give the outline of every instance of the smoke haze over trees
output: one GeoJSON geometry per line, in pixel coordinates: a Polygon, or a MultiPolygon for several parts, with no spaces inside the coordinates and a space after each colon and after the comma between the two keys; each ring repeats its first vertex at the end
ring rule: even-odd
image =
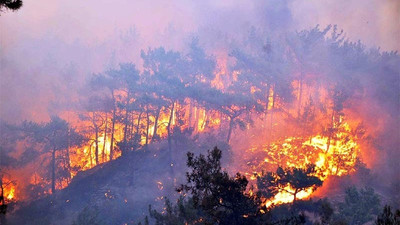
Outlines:
{"type": "Polygon", "coordinates": [[[1,206],[9,205],[10,222],[16,224],[31,220],[44,208],[37,224],[57,223],[64,219],[64,224],[81,223],[136,223],[149,214],[150,223],[171,224],[171,220],[228,224],[232,221],[241,224],[252,220],[256,225],[259,217],[271,222],[283,218],[299,223],[310,218],[307,213],[317,214],[315,224],[339,223],[360,224],[377,219],[394,218],[386,204],[400,209],[400,171],[398,164],[400,157],[400,101],[399,97],[400,81],[400,21],[399,2],[394,0],[340,1],[325,2],[296,0],[240,1],[135,1],[119,0],[114,2],[100,1],[93,5],[85,1],[24,1],[24,6],[14,12],[7,12],[0,4],[0,156],[1,206]],[[186,154],[189,150],[187,165],[192,173],[187,173],[186,191],[179,194],[173,190],[181,183],[185,184],[186,154]],[[206,150],[218,146],[206,156],[206,150]],[[166,197],[165,206],[168,212],[161,211],[166,197]],[[373,207],[371,202],[383,202],[373,207]]]}

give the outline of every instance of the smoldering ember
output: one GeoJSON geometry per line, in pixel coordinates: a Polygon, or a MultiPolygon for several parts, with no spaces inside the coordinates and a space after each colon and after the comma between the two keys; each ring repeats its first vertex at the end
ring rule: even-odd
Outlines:
{"type": "Polygon", "coordinates": [[[219,1],[205,0],[93,1],[7,0],[0,3],[0,225],[136,225],[140,224],[177,225],[299,224],[322,225],[400,224],[400,55],[400,2],[396,0],[356,0],[352,1],[280,0],[219,1]]]}

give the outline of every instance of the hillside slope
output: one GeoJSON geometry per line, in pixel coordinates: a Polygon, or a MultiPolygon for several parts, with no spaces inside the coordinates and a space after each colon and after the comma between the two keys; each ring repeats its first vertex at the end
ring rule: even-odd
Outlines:
{"type": "Polygon", "coordinates": [[[89,170],[79,173],[72,181],[68,187],[42,199],[26,204],[8,216],[8,223],[13,225],[34,224],[52,224],[69,225],[75,220],[80,213],[85,213],[89,216],[96,215],[106,224],[122,224],[128,222],[135,222],[143,219],[148,213],[148,205],[159,206],[163,203],[162,196],[167,196],[176,195],[173,186],[173,182],[170,178],[172,174],[179,179],[174,182],[179,182],[184,178],[185,166],[185,153],[189,149],[174,149],[173,160],[175,165],[171,169],[170,160],[170,155],[166,145],[150,146],[147,150],[139,150],[135,152],[130,152],[127,156],[121,157],[113,161],[99,165],[89,170]]]}

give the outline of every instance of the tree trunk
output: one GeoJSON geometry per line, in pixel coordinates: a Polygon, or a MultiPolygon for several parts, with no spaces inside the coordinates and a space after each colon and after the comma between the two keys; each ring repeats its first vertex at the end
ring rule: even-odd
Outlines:
{"type": "Polygon", "coordinates": [[[227,143],[229,144],[230,140],[233,127],[234,123],[234,117],[230,117],[229,127],[227,139],[227,143]]]}
{"type": "Polygon", "coordinates": [[[333,133],[334,125],[334,110],[332,111],[331,122],[331,127],[329,131],[328,136],[327,148],[326,152],[330,152],[329,151],[330,146],[333,133]]]}
{"type": "Polygon", "coordinates": [[[140,112],[138,117],[136,129],[137,134],[141,133],[140,132],[140,124],[141,120],[142,112],[140,112]]]}
{"type": "Polygon", "coordinates": [[[267,95],[266,104],[266,108],[265,115],[267,115],[269,107],[270,99],[271,86],[269,82],[267,85],[266,91],[267,95]]]}
{"type": "Polygon", "coordinates": [[[218,128],[219,130],[219,132],[221,132],[223,127],[222,124],[223,126],[223,120],[224,118],[222,113],[218,111],[217,113],[220,120],[218,128]]]}
{"type": "Polygon", "coordinates": [[[157,110],[155,118],[153,134],[152,138],[153,140],[156,136],[157,137],[158,121],[158,119],[160,114],[161,108],[160,106],[157,110]]]}
{"type": "Polygon", "coordinates": [[[7,221],[6,220],[6,216],[5,216],[7,212],[7,204],[5,204],[4,193],[4,189],[2,181],[2,177],[0,175],[0,187],[1,191],[0,200],[0,225],[6,225],[7,221]]]}
{"type": "Polygon", "coordinates": [[[113,158],[114,150],[114,137],[115,127],[116,113],[116,109],[115,102],[114,93],[112,93],[113,105],[113,110],[112,127],[111,132],[110,149],[110,162],[113,158]]]}
{"type": "Polygon", "coordinates": [[[104,163],[106,161],[105,156],[105,152],[107,133],[108,117],[108,113],[106,112],[105,122],[104,135],[103,143],[102,156],[102,162],[104,163]]]}
{"type": "Polygon", "coordinates": [[[0,174],[0,187],[1,191],[0,200],[1,205],[4,205],[5,204],[4,199],[4,189],[2,180],[2,176],[0,174]]]}
{"type": "Polygon", "coordinates": [[[296,202],[297,198],[298,189],[295,189],[293,202],[293,206],[296,202]]]}
{"type": "Polygon", "coordinates": [[[52,154],[51,171],[51,186],[52,194],[56,193],[55,192],[55,181],[56,177],[55,173],[56,165],[56,150],[54,149],[52,150],[52,154]]]}
{"type": "Polygon", "coordinates": [[[129,123],[128,124],[129,116],[128,110],[129,104],[129,98],[130,100],[129,91],[127,95],[125,114],[124,123],[125,126],[124,129],[123,147],[121,150],[122,151],[122,155],[125,155],[127,152],[127,131],[129,123]]]}
{"type": "Polygon", "coordinates": [[[99,163],[99,149],[98,140],[99,136],[98,138],[99,133],[98,128],[99,127],[95,126],[95,161],[97,166],[99,163]]]}
{"type": "Polygon", "coordinates": [[[92,151],[92,147],[94,142],[92,142],[89,149],[89,155],[90,163],[90,167],[93,167],[93,160],[92,151]]]}
{"type": "Polygon", "coordinates": [[[206,125],[207,127],[208,119],[208,115],[206,109],[204,109],[204,119],[202,125],[201,123],[201,128],[202,130],[205,129],[206,125]]]}
{"type": "Polygon", "coordinates": [[[71,178],[71,172],[70,155],[70,130],[68,127],[67,134],[67,140],[66,157],[66,164],[69,175],[67,179],[68,184],[69,183],[71,178]]]}
{"type": "Polygon", "coordinates": [[[263,125],[264,135],[268,136],[268,114],[269,110],[270,98],[271,86],[269,82],[268,81],[266,93],[267,93],[266,105],[266,109],[264,115],[265,121],[263,125]]]}
{"type": "Polygon", "coordinates": [[[195,117],[195,124],[194,122],[195,126],[195,133],[199,132],[198,131],[199,123],[200,112],[199,107],[197,104],[195,110],[196,110],[195,117]]]}
{"type": "Polygon", "coordinates": [[[299,83],[299,97],[298,102],[297,117],[300,118],[301,109],[301,105],[303,92],[303,72],[301,72],[299,83]]]}
{"type": "Polygon", "coordinates": [[[134,135],[133,131],[135,127],[134,122],[134,113],[131,113],[129,117],[128,116],[128,121],[131,121],[128,126],[127,133],[128,135],[127,140],[131,140],[132,139],[134,135]]]}
{"type": "Polygon", "coordinates": [[[171,135],[171,125],[173,117],[175,106],[175,102],[173,102],[172,105],[169,119],[167,127],[168,141],[169,148],[170,152],[172,150],[171,135]]]}
{"type": "Polygon", "coordinates": [[[273,117],[275,104],[276,98],[276,94],[275,85],[273,89],[272,104],[271,108],[270,125],[270,135],[272,138],[273,126],[273,117]]]}
{"type": "Polygon", "coordinates": [[[2,181],[2,177],[0,175],[0,187],[1,191],[0,200],[0,205],[1,209],[0,214],[0,225],[5,225],[7,223],[6,218],[7,209],[7,205],[5,204],[4,193],[4,189],[2,181]]]}
{"type": "Polygon", "coordinates": [[[147,119],[146,124],[146,132],[145,147],[146,145],[146,148],[149,143],[149,133],[150,121],[150,117],[148,109],[146,112],[146,121],[147,119]]]}
{"type": "Polygon", "coordinates": [[[189,110],[188,123],[188,127],[189,129],[192,128],[192,114],[193,106],[192,99],[190,99],[189,102],[189,110]]]}
{"type": "Polygon", "coordinates": [[[169,155],[170,168],[171,180],[171,187],[175,186],[174,185],[174,171],[173,167],[174,165],[173,160],[172,147],[171,126],[174,112],[175,106],[175,102],[172,103],[172,105],[169,120],[167,126],[167,130],[168,138],[167,136],[168,141],[169,155]]]}

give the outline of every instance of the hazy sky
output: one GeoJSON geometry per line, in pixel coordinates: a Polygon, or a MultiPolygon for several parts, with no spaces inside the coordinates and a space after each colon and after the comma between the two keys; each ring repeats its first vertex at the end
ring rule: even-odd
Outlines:
{"type": "MultiPolygon", "coordinates": [[[[271,2],[271,6],[278,1],[241,1],[235,0],[207,1],[173,0],[169,1],[133,0],[117,0],[113,1],[107,0],[90,1],[62,0],[55,1],[45,0],[25,0],[23,8],[16,12],[5,12],[0,18],[2,48],[8,46],[12,47],[15,43],[27,38],[40,38],[47,35],[54,35],[66,41],[73,41],[77,39],[90,43],[103,40],[117,30],[125,30],[133,26],[146,36],[165,31],[168,26],[172,26],[181,31],[195,31],[199,26],[203,26],[209,22],[213,22],[209,26],[222,22],[228,24],[232,21],[243,21],[256,22],[258,17],[262,17],[262,12],[257,11],[261,2],[271,2]],[[227,13],[232,13],[230,20],[223,18],[227,13]]],[[[386,50],[399,49],[400,27],[400,0],[292,0],[287,1],[297,28],[307,28],[317,25],[338,24],[339,27],[344,29],[350,38],[355,40],[360,39],[370,46],[380,46],[386,50]]]]}
{"type": "Polygon", "coordinates": [[[209,46],[218,46],[230,37],[244,32],[251,26],[278,26],[282,28],[296,30],[307,29],[319,24],[323,27],[329,24],[337,24],[339,28],[344,29],[347,37],[352,41],[360,40],[369,47],[379,46],[384,50],[400,50],[400,0],[273,0],[265,1],[257,0],[245,1],[234,0],[230,1],[196,0],[155,0],[99,0],[95,1],[69,0],[24,0],[24,6],[17,12],[3,12],[0,19],[0,117],[7,120],[18,119],[36,119],[49,111],[48,100],[62,98],[68,88],[64,84],[70,84],[74,81],[82,81],[79,77],[95,72],[101,72],[109,65],[121,62],[132,61],[138,63],[140,50],[160,46],[180,50],[189,40],[192,35],[196,35],[209,46]]]}

